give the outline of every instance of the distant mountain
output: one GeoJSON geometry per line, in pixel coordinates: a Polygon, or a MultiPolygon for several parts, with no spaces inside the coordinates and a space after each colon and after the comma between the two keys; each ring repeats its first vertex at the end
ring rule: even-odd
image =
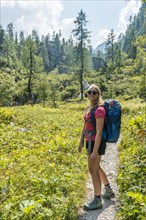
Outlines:
{"type": "Polygon", "coordinates": [[[96,47],[95,52],[95,54],[98,50],[99,51],[103,53],[105,53],[106,41],[102,43],[96,47]]]}

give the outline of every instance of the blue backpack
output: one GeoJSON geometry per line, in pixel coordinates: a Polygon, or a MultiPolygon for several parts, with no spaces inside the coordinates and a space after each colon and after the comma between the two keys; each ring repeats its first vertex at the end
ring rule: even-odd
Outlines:
{"type": "MultiPolygon", "coordinates": [[[[119,102],[115,100],[111,99],[107,100],[106,100],[103,105],[105,109],[106,113],[106,117],[105,119],[104,126],[102,134],[102,138],[107,142],[112,143],[118,142],[117,141],[120,135],[121,121],[121,106],[119,102]]],[[[93,109],[91,113],[91,122],[93,125],[96,130],[96,124],[95,115],[94,117],[95,112],[98,107],[97,107],[93,109]]]]}

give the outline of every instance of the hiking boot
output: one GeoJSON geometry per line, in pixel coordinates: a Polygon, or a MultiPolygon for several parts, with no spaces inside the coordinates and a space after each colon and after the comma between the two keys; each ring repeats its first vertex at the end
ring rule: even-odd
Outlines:
{"type": "Polygon", "coordinates": [[[106,199],[114,198],[115,196],[115,195],[112,189],[107,187],[105,187],[105,191],[102,197],[106,199]]]}
{"type": "Polygon", "coordinates": [[[97,198],[95,195],[94,198],[88,203],[84,204],[83,210],[84,209],[88,211],[89,210],[93,210],[102,208],[102,202],[101,198],[97,198]]]}

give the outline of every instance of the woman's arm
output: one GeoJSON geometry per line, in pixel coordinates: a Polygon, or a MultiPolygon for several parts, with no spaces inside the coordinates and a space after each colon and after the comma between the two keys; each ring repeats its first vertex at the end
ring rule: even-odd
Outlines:
{"type": "Polygon", "coordinates": [[[84,145],[84,141],[85,127],[85,123],[82,130],[82,131],[80,140],[78,150],[81,154],[82,150],[82,149],[84,145]]]}
{"type": "Polygon", "coordinates": [[[96,134],[94,147],[93,151],[91,155],[91,158],[94,159],[97,157],[98,148],[99,148],[101,141],[102,134],[104,123],[104,118],[96,118],[96,134]]]}

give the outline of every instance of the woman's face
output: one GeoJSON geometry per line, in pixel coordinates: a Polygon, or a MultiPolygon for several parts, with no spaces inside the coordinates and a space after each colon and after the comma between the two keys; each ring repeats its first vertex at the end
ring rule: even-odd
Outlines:
{"type": "Polygon", "coordinates": [[[97,100],[98,96],[99,98],[99,93],[96,88],[92,87],[89,89],[88,88],[87,95],[88,99],[91,101],[97,100]]]}

